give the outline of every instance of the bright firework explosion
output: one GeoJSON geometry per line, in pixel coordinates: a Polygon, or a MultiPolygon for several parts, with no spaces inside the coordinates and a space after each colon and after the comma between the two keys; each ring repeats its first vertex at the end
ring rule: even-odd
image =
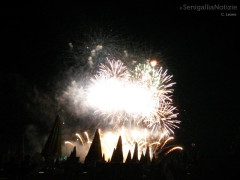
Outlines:
{"type": "Polygon", "coordinates": [[[134,125],[146,127],[154,131],[166,131],[170,134],[174,133],[173,131],[181,121],[176,120],[177,114],[175,112],[176,108],[172,104],[171,94],[173,93],[172,85],[176,83],[171,83],[171,76],[167,75],[167,71],[163,72],[162,68],[157,70],[149,64],[139,64],[133,71],[129,71],[120,60],[116,61],[112,61],[108,60],[106,65],[101,64],[97,75],[92,79],[92,83],[88,90],[87,99],[90,105],[97,109],[95,112],[105,116],[105,119],[110,119],[115,122],[114,124],[129,122],[134,125]]]}
{"type": "Polygon", "coordinates": [[[101,65],[98,73],[92,80],[92,85],[89,87],[87,95],[87,100],[91,106],[97,109],[96,113],[99,113],[105,116],[105,120],[111,118],[114,124],[127,122],[127,121],[135,123],[136,119],[149,116],[150,114],[156,107],[157,100],[154,96],[154,93],[149,93],[148,88],[138,83],[135,83],[131,78],[130,73],[121,61],[112,61],[108,60],[108,65],[101,65]]]}
{"type": "MultiPolygon", "coordinates": [[[[140,152],[146,150],[147,146],[150,146],[152,153],[162,149],[165,144],[163,140],[164,139],[168,140],[169,136],[174,133],[173,129],[177,128],[180,121],[176,120],[177,116],[176,109],[172,104],[171,95],[173,91],[172,87],[175,83],[171,82],[172,76],[167,75],[167,70],[164,72],[162,68],[156,69],[154,64],[148,62],[145,64],[138,64],[133,70],[129,70],[120,60],[107,60],[107,64],[100,64],[98,73],[91,79],[92,83],[87,90],[87,103],[96,109],[95,113],[102,116],[104,120],[108,121],[110,125],[113,125],[113,130],[110,132],[105,132],[101,138],[104,143],[103,152],[105,153],[105,157],[110,157],[115,144],[119,135],[121,135],[123,140],[123,149],[124,157],[126,157],[128,150],[133,151],[135,141],[138,143],[140,152]]],[[[171,150],[179,149],[174,146],[171,150]]],[[[167,154],[172,151],[168,150],[167,154]]]]}

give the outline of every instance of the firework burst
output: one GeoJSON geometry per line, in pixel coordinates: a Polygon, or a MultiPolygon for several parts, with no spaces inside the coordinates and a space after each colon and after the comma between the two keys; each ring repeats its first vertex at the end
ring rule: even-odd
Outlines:
{"type": "Polygon", "coordinates": [[[158,112],[157,110],[156,114],[152,114],[152,117],[146,118],[148,119],[143,120],[146,124],[148,128],[152,129],[152,133],[154,131],[161,132],[167,130],[167,131],[169,134],[173,134],[175,132],[173,131],[175,128],[179,128],[178,124],[180,124],[180,120],[176,120],[178,113],[175,113],[176,109],[176,107],[172,106],[170,102],[162,102],[164,103],[160,103],[159,105],[158,112]]]}
{"type": "Polygon", "coordinates": [[[124,79],[128,79],[130,75],[126,66],[124,66],[123,62],[119,61],[121,60],[114,61],[110,61],[112,60],[107,59],[107,64],[102,64],[99,66],[98,77],[95,78],[111,78],[124,79]]]}
{"type": "MultiPolygon", "coordinates": [[[[149,147],[151,157],[155,154],[161,154],[166,155],[174,150],[181,149],[181,147],[175,146],[165,146],[169,141],[173,139],[170,135],[174,134],[174,129],[178,128],[180,121],[176,119],[178,114],[176,108],[173,104],[172,96],[173,92],[173,86],[176,82],[172,82],[172,75],[167,74],[168,71],[157,67],[157,61],[152,62],[148,61],[144,64],[138,64],[134,67],[129,68],[120,60],[111,60],[107,59],[104,63],[100,63],[98,70],[91,79],[88,85],[84,90],[84,103],[86,103],[87,107],[93,109],[95,117],[100,120],[98,124],[107,125],[106,131],[100,133],[102,144],[104,144],[103,148],[103,152],[106,158],[110,158],[118,138],[120,134],[123,142],[123,153],[125,160],[129,149],[133,154],[135,143],[138,143],[139,151],[139,155],[149,147]],[[103,124],[102,118],[105,120],[103,124]]],[[[88,147],[91,142],[90,141],[87,133],[85,131],[83,136],[77,133],[75,134],[78,138],[78,144],[84,147],[88,147]]],[[[99,46],[97,50],[99,51],[103,48],[99,46]]],[[[80,92],[78,88],[76,92],[80,92]]]]}
{"type": "Polygon", "coordinates": [[[166,131],[170,134],[174,133],[173,129],[177,128],[180,121],[176,120],[177,116],[176,107],[172,106],[172,102],[171,95],[173,91],[172,87],[175,83],[170,81],[173,76],[167,75],[167,70],[163,71],[163,68],[155,69],[150,63],[137,65],[133,71],[129,71],[120,60],[116,61],[107,60],[107,64],[101,64],[97,75],[92,80],[92,84],[88,91],[88,102],[97,109],[96,112],[104,116],[104,119],[111,119],[111,121],[122,122],[130,122],[130,124],[147,126],[146,127],[153,130],[151,132],[158,132],[168,130],[166,131]]]}
{"type": "Polygon", "coordinates": [[[106,65],[101,64],[100,69],[98,73],[92,80],[92,84],[88,90],[87,97],[89,104],[98,110],[95,112],[105,115],[105,119],[109,119],[114,120],[121,119],[120,121],[135,121],[135,119],[150,115],[151,111],[152,111],[156,108],[155,105],[157,103],[157,99],[153,95],[153,93],[149,93],[149,89],[131,80],[129,71],[126,68],[121,61],[112,61],[108,60],[108,64],[106,65]]]}

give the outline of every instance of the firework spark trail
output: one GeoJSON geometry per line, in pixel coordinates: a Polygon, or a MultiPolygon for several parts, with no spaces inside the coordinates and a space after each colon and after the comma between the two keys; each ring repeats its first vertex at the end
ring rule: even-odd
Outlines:
{"type": "Polygon", "coordinates": [[[166,139],[161,146],[160,149],[163,149],[164,145],[165,146],[167,142],[174,139],[174,137],[170,137],[166,139]]]}
{"type": "Polygon", "coordinates": [[[85,131],[84,133],[87,139],[87,143],[93,143],[89,140],[89,136],[87,132],[85,131]]]}
{"type": "Polygon", "coordinates": [[[178,150],[183,150],[183,148],[179,146],[175,146],[177,147],[174,147],[167,151],[165,154],[166,155],[175,150],[180,149],[178,150]]]}
{"type": "Polygon", "coordinates": [[[99,76],[102,77],[102,76],[106,78],[110,78],[125,79],[129,78],[130,75],[126,66],[119,60],[115,61],[112,61],[108,59],[107,60],[108,65],[101,64],[99,67],[99,76]]]}
{"type": "Polygon", "coordinates": [[[82,137],[81,138],[80,134],[76,133],[75,135],[79,138],[82,144],[83,146],[84,144],[82,137]]]}
{"type": "Polygon", "coordinates": [[[159,131],[168,130],[168,133],[171,134],[171,133],[174,134],[174,131],[172,131],[176,128],[179,128],[178,124],[180,124],[180,120],[176,120],[178,113],[175,113],[176,107],[172,106],[170,102],[163,102],[165,103],[160,103],[159,106],[158,110],[155,115],[153,112],[152,116],[147,119],[144,120],[144,121],[147,125],[147,127],[152,129],[152,131],[159,131]]]}
{"type": "Polygon", "coordinates": [[[65,144],[71,144],[69,145],[74,146],[74,143],[73,143],[69,141],[65,141],[65,144]]]}

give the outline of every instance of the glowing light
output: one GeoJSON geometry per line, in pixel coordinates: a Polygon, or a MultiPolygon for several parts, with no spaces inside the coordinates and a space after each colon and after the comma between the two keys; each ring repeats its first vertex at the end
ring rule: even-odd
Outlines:
{"type": "Polygon", "coordinates": [[[96,49],[96,51],[102,50],[103,46],[101,45],[97,45],[95,49],[96,49]]]}
{"type": "Polygon", "coordinates": [[[148,130],[136,129],[131,129],[121,128],[113,131],[107,131],[102,134],[101,135],[101,141],[104,146],[102,146],[102,150],[104,154],[106,159],[111,159],[112,154],[118,140],[119,136],[121,136],[122,140],[123,153],[124,161],[126,160],[129,149],[132,154],[133,154],[136,141],[138,144],[138,158],[140,158],[141,154],[141,152],[145,152],[147,147],[147,143],[145,139],[150,138],[150,134],[146,131],[148,130]]]}
{"type": "Polygon", "coordinates": [[[74,144],[73,143],[69,141],[65,141],[65,144],[70,144],[68,145],[74,146],[74,144]]]}
{"type": "Polygon", "coordinates": [[[175,146],[177,147],[174,147],[167,151],[165,154],[166,155],[175,150],[180,149],[178,150],[183,150],[183,148],[179,146],[175,146]]]}
{"type": "MultiPolygon", "coordinates": [[[[123,155],[124,161],[126,160],[128,153],[129,149],[132,155],[134,153],[135,143],[138,143],[138,158],[139,160],[142,153],[142,152],[146,152],[147,147],[149,147],[150,153],[150,158],[152,158],[154,153],[159,152],[164,149],[169,149],[169,147],[171,147],[171,149],[166,152],[165,155],[176,149],[181,149],[181,147],[180,146],[166,146],[169,141],[175,139],[172,137],[168,137],[167,133],[162,133],[158,140],[156,141],[157,137],[153,137],[151,133],[152,132],[147,129],[137,128],[127,128],[123,127],[117,129],[105,131],[100,131],[99,133],[102,146],[102,152],[105,156],[105,159],[111,159],[114,147],[115,148],[116,147],[119,136],[121,136],[122,140],[123,155]]],[[[87,143],[84,143],[81,147],[89,147],[87,143]]],[[[66,141],[65,143],[67,142],[73,146],[73,143],[66,141]]],[[[87,132],[83,132],[86,136],[87,138],[87,132]]],[[[89,141],[88,143],[92,143],[88,140],[89,141]]],[[[78,134],[79,136],[79,133],[75,133],[78,134]]]]}
{"type": "Polygon", "coordinates": [[[92,86],[88,95],[88,102],[93,106],[94,106],[103,112],[112,113],[116,113],[124,111],[131,114],[132,113],[142,114],[149,115],[156,107],[155,108],[156,101],[148,91],[147,89],[140,86],[120,81],[115,78],[110,78],[112,79],[108,79],[100,80],[95,84],[92,86]]]}
{"type": "Polygon", "coordinates": [[[152,67],[154,67],[159,63],[155,60],[151,60],[150,63],[152,67]]]}
{"type": "Polygon", "coordinates": [[[165,140],[163,144],[162,144],[160,149],[161,149],[165,146],[167,142],[174,139],[174,137],[169,137],[169,138],[165,140]]]}
{"type": "Polygon", "coordinates": [[[76,133],[75,135],[79,138],[82,144],[83,146],[84,144],[82,137],[81,138],[80,134],[76,133]]]}
{"type": "Polygon", "coordinates": [[[107,60],[107,64],[101,64],[97,73],[93,79],[92,77],[92,83],[89,87],[87,93],[87,101],[90,106],[95,108],[97,113],[101,114],[107,119],[111,119],[112,121],[125,123],[127,121],[134,124],[140,124],[144,123],[146,128],[152,129],[152,132],[157,132],[161,133],[166,130],[167,130],[170,135],[174,133],[173,129],[177,128],[180,121],[176,120],[178,114],[174,112],[177,110],[172,104],[171,95],[173,91],[172,87],[175,83],[171,82],[172,75],[167,75],[167,70],[163,71],[163,68],[156,69],[149,64],[138,64],[132,72],[128,71],[127,67],[119,60],[115,61],[107,60]]]}
{"type": "Polygon", "coordinates": [[[89,140],[89,136],[87,132],[85,131],[84,133],[87,138],[87,143],[93,143],[89,140]]]}
{"type": "Polygon", "coordinates": [[[154,130],[158,131],[167,130],[169,134],[175,132],[173,131],[175,128],[179,128],[178,124],[181,122],[178,120],[176,120],[178,114],[176,113],[175,112],[176,107],[172,106],[171,103],[167,102],[168,103],[164,102],[165,103],[160,103],[158,110],[156,113],[157,114],[152,114],[152,117],[148,118],[149,119],[144,120],[149,128],[151,128],[154,132],[154,130]]]}
{"type": "MultiPolygon", "coordinates": [[[[138,144],[138,151],[139,159],[142,152],[146,152],[146,148],[150,147],[150,156],[157,152],[162,152],[169,149],[165,154],[166,155],[173,151],[178,149],[182,150],[182,147],[178,146],[171,146],[165,147],[168,142],[174,138],[169,136],[174,133],[174,129],[178,128],[180,121],[176,119],[178,114],[176,108],[173,104],[172,95],[174,82],[172,82],[172,76],[167,74],[167,70],[163,70],[163,67],[157,68],[158,62],[154,60],[144,64],[137,64],[134,69],[129,69],[124,65],[122,61],[118,60],[117,61],[108,59],[106,64],[100,64],[99,69],[86,89],[86,92],[79,88],[76,91],[73,87],[72,94],[76,93],[74,100],[78,101],[77,93],[81,92],[81,97],[86,94],[86,104],[95,111],[95,115],[100,115],[99,119],[110,120],[109,126],[113,125],[111,130],[99,131],[102,147],[102,151],[105,156],[105,159],[110,159],[119,137],[121,134],[124,160],[126,159],[129,150],[133,154],[136,141],[138,144]]],[[[78,133],[74,134],[80,139],[83,147],[92,143],[89,139],[88,133],[84,132],[86,138],[83,139],[78,133]],[[87,143],[84,143],[84,139],[87,139],[87,143]]],[[[100,45],[91,51],[91,60],[102,47],[100,45]]]]}

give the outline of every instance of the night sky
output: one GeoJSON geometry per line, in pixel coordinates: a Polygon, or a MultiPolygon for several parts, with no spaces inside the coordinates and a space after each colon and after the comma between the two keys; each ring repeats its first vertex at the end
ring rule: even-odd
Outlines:
{"type": "Polygon", "coordinates": [[[53,7],[49,8],[44,4],[39,3],[26,6],[18,6],[1,8],[1,73],[0,77],[1,83],[1,142],[8,143],[25,133],[27,125],[35,122],[24,106],[29,99],[28,92],[34,85],[46,94],[52,91],[54,78],[60,73],[64,65],[64,57],[59,58],[70,42],[74,41],[73,37],[77,37],[78,33],[87,33],[83,31],[94,24],[102,26],[114,33],[130,37],[141,42],[145,42],[152,50],[161,52],[164,58],[164,62],[177,83],[174,94],[176,104],[180,112],[181,127],[176,134],[182,144],[188,145],[194,142],[202,155],[222,157],[228,153],[232,144],[236,138],[240,126],[238,117],[239,109],[237,98],[239,94],[238,89],[238,52],[239,42],[237,38],[237,17],[221,17],[220,12],[179,11],[180,4],[171,5],[165,4],[119,4],[113,5],[109,4],[76,6],[68,4],[65,8],[53,7]]]}

